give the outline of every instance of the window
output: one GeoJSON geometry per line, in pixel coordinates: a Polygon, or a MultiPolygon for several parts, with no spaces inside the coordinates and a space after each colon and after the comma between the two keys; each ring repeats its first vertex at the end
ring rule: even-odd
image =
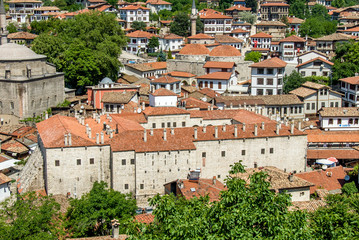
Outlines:
{"type": "Polygon", "coordinates": [[[278,80],[278,85],[282,85],[282,79],[280,77],[278,80]]]}
{"type": "Polygon", "coordinates": [[[301,76],[305,76],[305,71],[301,71],[301,76]]]}
{"type": "Polygon", "coordinates": [[[264,69],[262,68],[258,68],[257,71],[258,74],[264,74],[264,69]]]}
{"type": "Polygon", "coordinates": [[[329,125],[333,125],[333,119],[329,119],[328,122],[329,125]]]}
{"type": "Polygon", "coordinates": [[[129,187],[128,183],[127,185],[126,183],[124,186],[125,189],[128,189],[129,187]]]}
{"type": "Polygon", "coordinates": [[[222,89],[222,83],[220,82],[218,82],[218,89],[222,89]]]}
{"type": "Polygon", "coordinates": [[[339,119],[337,121],[338,125],[341,125],[342,121],[343,120],[339,119]]]}
{"type": "Polygon", "coordinates": [[[323,74],[323,76],[328,76],[328,72],[324,71],[323,74]]]}
{"type": "Polygon", "coordinates": [[[122,165],[126,165],[126,159],[122,159],[122,165]]]}
{"type": "Polygon", "coordinates": [[[225,151],[222,151],[221,154],[222,157],[225,157],[225,151]]]}
{"type": "Polygon", "coordinates": [[[348,122],[350,123],[348,124],[353,124],[353,119],[351,117],[348,122]]]}
{"type": "Polygon", "coordinates": [[[135,159],[131,159],[130,161],[132,166],[133,165],[135,164],[135,159]]]}
{"type": "Polygon", "coordinates": [[[321,107],[325,107],[325,102],[322,102],[321,105],[321,107]]]}
{"type": "Polygon", "coordinates": [[[60,166],[60,161],[59,160],[55,160],[55,166],[60,166]]]}
{"type": "Polygon", "coordinates": [[[182,127],[185,127],[186,125],[186,123],[184,122],[182,122],[182,127]]]}
{"type": "Polygon", "coordinates": [[[94,158],[90,158],[90,164],[94,164],[94,158]]]}
{"type": "Polygon", "coordinates": [[[312,72],[312,76],[316,76],[316,72],[312,72]]]}
{"type": "Polygon", "coordinates": [[[257,89],[257,95],[263,95],[263,89],[257,89]]]}
{"type": "Polygon", "coordinates": [[[77,159],[77,165],[81,165],[81,159],[77,159]]]}
{"type": "Polygon", "coordinates": [[[164,122],[161,124],[162,128],[165,128],[165,123],[164,122]]]}
{"type": "Polygon", "coordinates": [[[213,82],[210,82],[210,88],[213,89],[213,82]]]}
{"type": "Polygon", "coordinates": [[[167,122],[167,127],[170,128],[171,126],[171,122],[167,122]]]}
{"type": "Polygon", "coordinates": [[[339,102],[335,102],[335,107],[339,107],[339,102]]]}
{"type": "Polygon", "coordinates": [[[156,128],[156,123],[152,123],[152,128],[156,128]]]}
{"type": "Polygon", "coordinates": [[[264,83],[264,79],[262,78],[257,78],[257,85],[263,85],[264,83]]]}
{"type": "Polygon", "coordinates": [[[267,69],[267,74],[273,74],[273,69],[267,69]]]}
{"type": "Polygon", "coordinates": [[[354,121],[354,124],[358,124],[358,120],[357,117],[354,121]]]}
{"type": "Polygon", "coordinates": [[[310,110],[310,103],[307,103],[306,106],[306,110],[310,110]]]}
{"type": "Polygon", "coordinates": [[[274,79],[271,78],[267,79],[267,85],[273,85],[273,80],[274,79]]]}
{"type": "Polygon", "coordinates": [[[322,62],[320,61],[316,61],[312,64],[315,66],[321,66],[322,64],[322,62]]]}
{"type": "Polygon", "coordinates": [[[261,154],[265,154],[265,149],[263,147],[261,150],[261,154]]]}
{"type": "Polygon", "coordinates": [[[334,102],[330,102],[330,107],[334,107],[334,102]]]}
{"type": "Polygon", "coordinates": [[[10,102],[10,109],[14,109],[14,102],[10,102]]]}
{"type": "Polygon", "coordinates": [[[206,152],[202,152],[202,157],[205,158],[206,156],[206,152]]]}
{"type": "Polygon", "coordinates": [[[144,189],[144,184],[140,184],[140,189],[144,189]]]}
{"type": "Polygon", "coordinates": [[[173,127],[177,127],[177,123],[175,122],[173,122],[173,127]]]}
{"type": "Polygon", "coordinates": [[[267,93],[266,91],[267,95],[273,95],[273,90],[271,89],[267,89],[267,93]]]}
{"type": "Polygon", "coordinates": [[[315,110],[315,103],[312,103],[312,110],[315,110]]]}
{"type": "Polygon", "coordinates": [[[273,154],[274,152],[274,148],[270,148],[270,154],[273,154]]]}

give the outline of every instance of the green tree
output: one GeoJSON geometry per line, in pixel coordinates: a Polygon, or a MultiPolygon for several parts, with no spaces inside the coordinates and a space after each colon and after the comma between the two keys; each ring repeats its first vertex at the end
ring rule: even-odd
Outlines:
{"type": "Polygon", "coordinates": [[[152,13],[150,12],[149,20],[152,21],[159,21],[159,15],[155,13],[152,13]]]}
{"type": "Polygon", "coordinates": [[[173,59],[172,52],[170,48],[167,55],[167,59],[173,59]]]}
{"type": "Polygon", "coordinates": [[[118,8],[118,4],[117,6],[118,3],[118,0],[106,0],[107,3],[117,9],[118,8]]]}
{"type": "Polygon", "coordinates": [[[178,12],[174,17],[172,24],[171,22],[170,30],[171,32],[180,36],[182,36],[186,37],[189,35],[190,23],[190,19],[188,15],[186,13],[182,12],[178,12]]]}
{"type": "Polygon", "coordinates": [[[70,206],[66,215],[67,220],[66,225],[73,237],[78,237],[101,236],[110,234],[111,224],[111,220],[116,219],[121,222],[130,218],[135,214],[136,206],[136,202],[130,195],[126,195],[111,189],[107,189],[107,184],[104,182],[95,182],[90,192],[82,196],[81,199],[71,199],[70,206]]]}
{"type": "Polygon", "coordinates": [[[330,16],[328,13],[328,11],[325,6],[318,4],[316,4],[316,6],[315,4],[311,10],[310,17],[321,17],[325,19],[326,20],[330,20],[331,17],[330,16]]]}
{"type": "Polygon", "coordinates": [[[351,195],[357,193],[358,193],[358,188],[356,186],[355,181],[353,181],[349,183],[345,183],[342,188],[342,192],[347,195],[351,195]]]}
{"type": "Polygon", "coordinates": [[[260,61],[262,55],[261,53],[252,51],[252,52],[247,53],[245,56],[245,61],[249,61],[258,62],[260,61]]]}
{"type": "Polygon", "coordinates": [[[6,28],[9,33],[13,33],[18,32],[16,25],[12,22],[10,22],[7,26],[6,28]]]}
{"type": "Polygon", "coordinates": [[[96,84],[103,78],[107,76],[113,79],[117,79],[120,64],[118,58],[122,48],[126,45],[127,40],[123,32],[112,14],[101,14],[97,12],[92,12],[77,15],[74,19],[69,19],[65,21],[45,21],[45,23],[38,24],[36,30],[42,33],[34,40],[32,49],[39,54],[43,54],[48,56],[48,60],[56,65],[57,70],[65,73],[65,81],[68,86],[73,88],[96,84]]]}
{"type": "Polygon", "coordinates": [[[173,15],[173,12],[170,11],[166,9],[162,9],[164,10],[160,10],[158,13],[159,16],[161,20],[171,20],[173,15]]]}
{"type": "Polygon", "coordinates": [[[350,41],[348,42],[338,43],[336,46],[336,55],[333,60],[334,61],[334,65],[332,68],[332,74],[333,84],[336,84],[339,79],[354,76],[356,72],[357,74],[359,71],[359,42],[350,41]]]}
{"type": "Polygon", "coordinates": [[[220,5],[221,9],[225,9],[230,7],[233,3],[233,0],[219,0],[219,7],[220,5]]]}
{"type": "Polygon", "coordinates": [[[196,31],[197,35],[199,33],[203,33],[204,27],[204,25],[200,18],[201,17],[197,17],[196,22],[196,31]]]}
{"type": "Polygon", "coordinates": [[[162,49],[158,55],[157,61],[160,62],[165,62],[166,61],[166,57],[165,53],[163,53],[162,49]]]}
{"type": "Polygon", "coordinates": [[[298,0],[293,2],[292,2],[289,7],[289,14],[294,16],[298,18],[304,19],[305,17],[308,13],[308,8],[306,4],[306,1],[302,0],[298,0]]]}
{"type": "Polygon", "coordinates": [[[256,21],[257,19],[256,14],[248,12],[240,12],[239,15],[240,20],[244,21],[251,24],[252,26],[256,21]]]}
{"type": "Polygon", "coordinates": [[[285,76],[283,81],[284,85],[283,89],[284,93],[288,93],[293,90],[301,86],[306,80],[302,77],[300,75],[297,71],[294,70],[289,76],[285,76]]]}
{"type": "Polygon", "coordinates": [[[327,20],[322,17],[312,17],[307,19],[306,19],[304,23],[302,24],[300,28],[299,33],[302,37],[309,36],[309,37],[318,38],[322,36],[329,35],[336,32],[337,26],[337,22],[335,21],[331,21],[327,20]]]}
{"type": "Polygon", "coordinates": [[[257,2],[256,0],[245,0],[246,6],[247,7],[251,8],[251,11],[254,13],[258,12],[257,11],[257,5],[258,7],[257,2]]]}
{"type": "Polygon", "coordinates": [[[141,21],[134,21],[131,26],[131,28],[133,28],[135,30],[141,30],[145,31],[146,29],[146,25],[147,27],[146,23],[145,23],[141,21]]]}
{"type": "Polygon", "coordinates": [[[34,191],[17,197],[18,198],[13,205],[9,201],[3,202],[0,211],[0,238],[9,240],[16,239],[57,239],[64,235],[62,231],[60,214],[59,210],[61,206],[51,197],[44,197],[37,195],[34,191]]]}
{"type": "Polygon", "coordinates": [[[148,50],[149,48],[150,52],[153,52],[155,49],[156,48],[160,47],[159,46],[159,41],[158,37],[152,37],[149,41],[148,46],[148,50]]]}

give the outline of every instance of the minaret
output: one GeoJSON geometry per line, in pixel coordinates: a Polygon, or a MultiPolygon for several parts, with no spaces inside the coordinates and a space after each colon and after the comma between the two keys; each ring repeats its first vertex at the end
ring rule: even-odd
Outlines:
{"type": "Polygon", "coordinates": [[[192,36],[196,35],[196,28],[197,14],[197,10],[195,4],[195,0],[193,0],[191,14],[190,18],[191,24],[191,36],[192,36]]]}
{"type": "Polygon", "coordinates": [[[6,20],[6,14],[4,6],[3,0],[0,0],[0,27],[1,45],[8,43],[7,42],[7,36],[8,32],[6,28],[7,27],[6,20]]]}

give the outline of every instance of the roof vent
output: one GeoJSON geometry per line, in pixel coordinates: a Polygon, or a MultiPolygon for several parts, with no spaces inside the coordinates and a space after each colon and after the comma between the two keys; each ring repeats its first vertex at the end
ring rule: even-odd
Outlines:
{"type": "Polygon", "coordinates": [[[195,192],[196,191],[195,188],[190,188],[191,192],[195,192]]]}

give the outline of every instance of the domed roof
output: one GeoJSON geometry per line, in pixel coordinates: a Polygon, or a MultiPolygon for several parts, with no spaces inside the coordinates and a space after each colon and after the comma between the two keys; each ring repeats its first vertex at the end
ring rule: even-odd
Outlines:
{"type": "Polygon", "coordinates": [[[179,54],[186,55],[208,55],[210,51],[204,45],[200,44],[188,44],[179,51],[179,54]]]}
{"type": "Polygon", "coordinates": [[[100,83],[101,84],[109,84],[114,83],[110,78],[106,77],[102,79],[100,83]]]}
{"type": "Polygon", "coordinates": [[[1,45],[0,46],[0,60],[3,61],[24,60],[46,59],[46,56],[37,54],[26,46],[13,43],[9,43],[1,45]]]}
{"type": "Polygon", "coordinates": [[[212,56],[231,57],[236,56],[241,56],[241,54],[239,50],[232,46],[228,45],[222,45],[215,47],[210,53],[209,55],[212,56]]]}

